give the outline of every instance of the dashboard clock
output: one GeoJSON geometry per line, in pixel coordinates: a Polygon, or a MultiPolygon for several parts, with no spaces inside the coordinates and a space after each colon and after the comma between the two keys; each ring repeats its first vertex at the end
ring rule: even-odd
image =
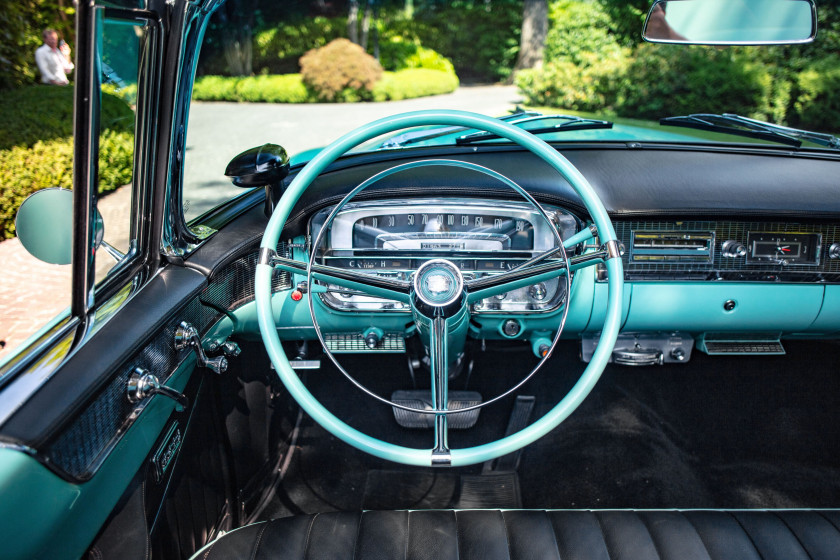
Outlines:
{"type": "Polygon", "coordinates": [[[820,257],[821,234],[811,233],[769,232],[749,232],[748,237],[748,249],[747,262],[757,264],[775,263],[783,265],[818,265],[820,257]]]}

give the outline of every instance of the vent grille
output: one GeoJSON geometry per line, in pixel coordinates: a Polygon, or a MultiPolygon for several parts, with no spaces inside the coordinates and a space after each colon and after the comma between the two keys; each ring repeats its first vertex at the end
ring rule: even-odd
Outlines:
{"type": "Polygon", "coordinates": [[[333,353],[367,353],[371,352],[380,353],[401,353],[405,351],[405,341],[402,334],[398,333],[386,333],[379,341],[376,347],[372,348],[368,347],[361,333],[348,333],[346,334],[331,334],[325,335],[325,341],[328,349],[333,353]]]}
{"type": "Polygon", "coordinates": [[[711,355],[736,354],[752,354],[775,355],[784,355],[785,351],[780,341],[756,341],[752,342],[742,341],[706,341],[705,346],[707,354],[711,355]]]}

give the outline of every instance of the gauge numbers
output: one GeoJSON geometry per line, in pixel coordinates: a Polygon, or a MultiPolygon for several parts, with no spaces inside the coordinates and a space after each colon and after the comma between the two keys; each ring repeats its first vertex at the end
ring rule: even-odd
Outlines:
{"type": "Polygon", "coordinates": [[[532,222],[521,218],[483,213],[396,213],[392,214],[370,215],[353,222],[353,248],[390,248],[385,240],[393,240],[398,237],[417,239],[423,238],[434,239],[440,249],[462,249],[466,247],[461,243],[446,244],[447,240],[479,239],[484,237],[488,239],[503,240],[500,248],[510,250],[533,250],[534,228],[532,222]]]}

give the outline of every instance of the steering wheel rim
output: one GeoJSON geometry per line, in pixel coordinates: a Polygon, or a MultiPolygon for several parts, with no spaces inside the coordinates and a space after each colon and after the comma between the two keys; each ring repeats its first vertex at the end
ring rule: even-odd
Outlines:
{"type": "Polygon", "coordinates": [[[333,162],[353,147],[381,135],[412,127],[434,125],[467,127],[492,132],[511,141],[535,154],[567,180],[582,200],[597,228],[600,240],[608,249],[605,264],[608,275],[608,292],[606,316],[599,343],[589,363],[571,390],[545,415],[519,432],[479,446],[450,450],[445,462],[449,466],[462,466],[479,463],[511,453],[535,441],[553,429],[569,416],[592,390],[609,360],[619,331],[622,305],[623,271],[617,248],[616,236],[604,206],[584,176],[563,156],[543,141],[527,132],[501,121],[480,115],[461,111],[419,111],[389,117],[372,122],[341,137],[318,153],[297,175],[280,200],[267,226],[261,242],[260,258],[255,272],[255,297],[259,327],[267,352],[278,375],[290,394],[313,419],[338,438],[361,450],[384,459],[414,466],[430,466],[438,464],[433,449],[410,448],[382,441],[352,428],[327,410],[308,390],[292,368],[283,350],[276,327],[272,305],[271,280],[274,268],[271,259],[285,224],[295,204],[313,181],[333,162]]]}

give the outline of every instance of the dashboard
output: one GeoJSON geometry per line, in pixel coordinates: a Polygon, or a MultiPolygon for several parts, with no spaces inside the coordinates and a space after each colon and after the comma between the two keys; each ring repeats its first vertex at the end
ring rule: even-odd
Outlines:
{"type": "MultiPolygon", "coordinates": [[[[768,150],[660,149],[652,147],[586,147],[561,149],[588,180],[607,209],[621,245],[625,284],[618,349],[623,363],[689,360],[693,348],[709,353],[778,353],[786,337],[840,337],[840,204],[834,196],[840,163],[836,159],[768,150]]],[[[521,150],[498,147],[460,150],[457,159],[483,165],[518,182],[546,209],[548,220],[493,179],[458,169],[419,168],[410,174],[388,176],[343,207],[325,229],[326,219],[350,189],[380,172],[407,160],[438,155],[383,153],[351,157],[319,177],[293,209],[283,237],[286,256],[305,263],[316,240],[314,262],[404,280],[423,263],[436,258],[450,260],[467,279],[499,274],[553,246],[554,229],[564,240],[590,226],[588,214],[573,190],[555,171],[521,150]]],[[[477,340],[506,339],[540,347],[538,340],[552,339],[566,314],[562,337],[580,341],[582,358],[590,356],[603,324],[607,295],[606,271],[596,265],[575,270],[567,290],[566,282],[541,282],[476,302],[470,310],[470,337],[477,340]]],[[[356,351],[400,349],[412,332],[410,309],[404,304],[328,284],[312,290],[314,310],[328,340],[332,337],[356,351]],[[366,335],[377,331],[383,344],[366,349],[366,335]]],[[[314,339],[307,302],[290,294],[307,276],[294,272],[275,293],[278,329],[283,340],[314,339]]],[[[597,237],[570,249],[570,257],[579,258],[599,249],[597,237]]],[[[238,329],[257,332],[255,319],[243,311],[238,329]]],[[[251,223],[250,235],[257,236],[266,223],[261,215],[251,223]]]]}

